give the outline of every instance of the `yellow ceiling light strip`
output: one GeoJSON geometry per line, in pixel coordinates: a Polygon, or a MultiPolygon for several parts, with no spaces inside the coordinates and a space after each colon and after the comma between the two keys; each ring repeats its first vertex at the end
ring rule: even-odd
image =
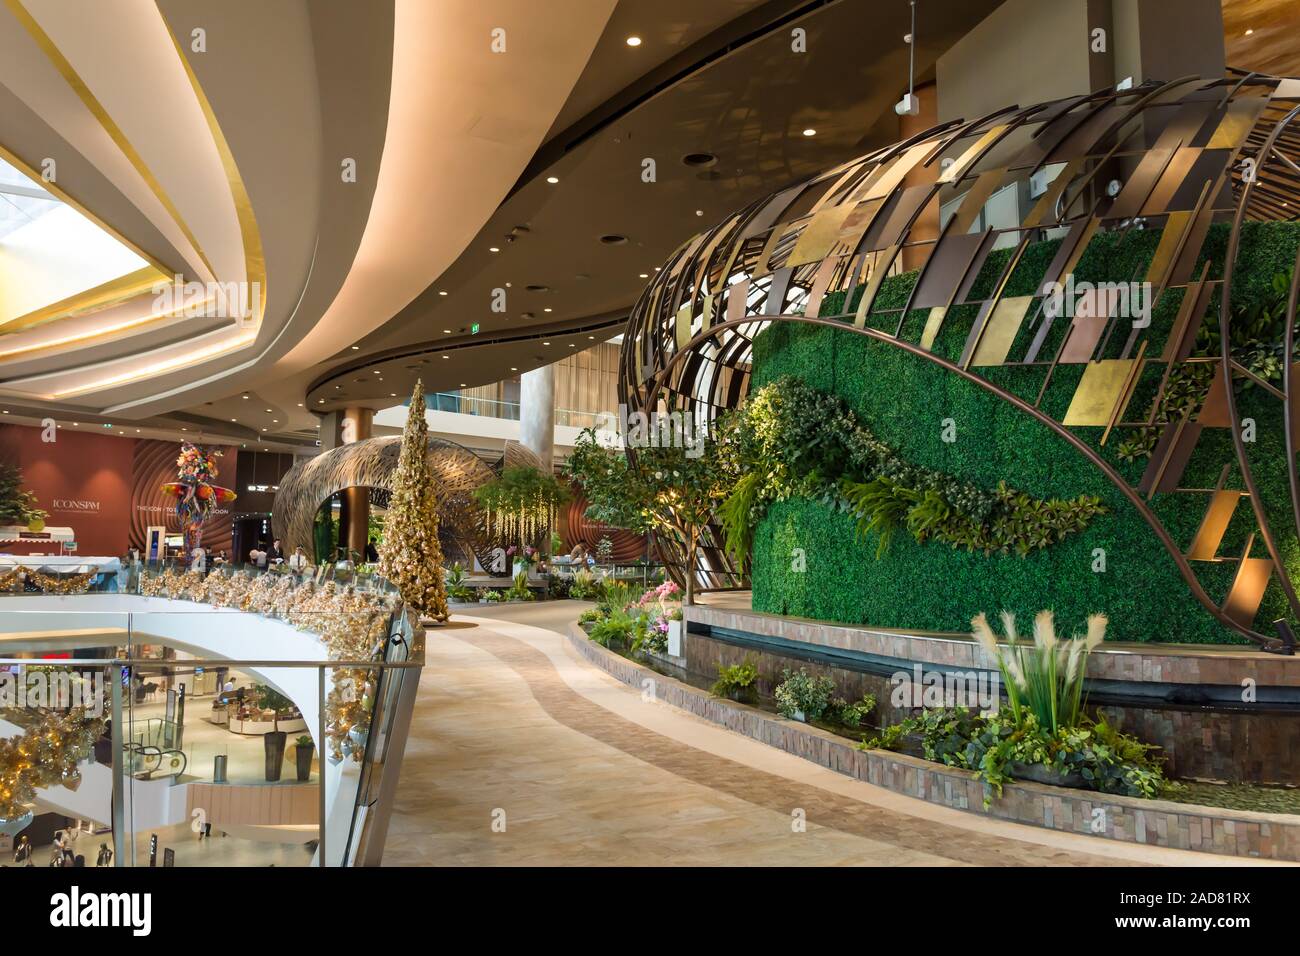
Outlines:
{"type": "Polygon", "coordinates": [[[20,0],[4,0],[7,7],[66,81],[148,186],[192,246],[214,280],[219,278],[197,240],[167,193],[138,152],[76,71],[20,0]]]}
{"type": "Polygon", "coordinates": [[[160,283],[170,283],[170,278],[152,266],[148,266],[18,317],[8,322],[0,322],[0,336],[7,335],[37,327],[59,319],[81,315],[115,306],[152,290],[160,283]]]}
{"type": "MultiPolygon", "coordinates": [[[[162,313],[153,313],[116,323],[99,326],[81,333],[7,349],[0,349],[0,360],[8,359],[16,356],[53,350],[69,345],[93,345],[110,338],[121,332],[169,320],[184,314],[189,306],[162,313]]],[[[209,299],[200,304],[205,307],[215,300],[209,299]]]]}
{"type": "Polygon", "coordinates": [[[142,379],[173,372],[242,348],[256,340],[256,329],[248,329],[232,340],[225,342],[219,342],[205,348],[198,349],[185,355],[159,362],[149,366],[55,392],[45,396],[45,400],[57,400],[130,383],[142,379]]]}
{"type": "Polygon", "coordinates": [[[183,51],[167,24],[164,21],[163,28],[172,39],[178,57],[185,71],[209,128],[229,185],[240,229],[246,267],[246,281],[258,283],[259,297],[254,321],[259,324],[265,309],[266,291],[266,270],[262,244],[252,204],[231,150],[209,101],[183,51]]]}

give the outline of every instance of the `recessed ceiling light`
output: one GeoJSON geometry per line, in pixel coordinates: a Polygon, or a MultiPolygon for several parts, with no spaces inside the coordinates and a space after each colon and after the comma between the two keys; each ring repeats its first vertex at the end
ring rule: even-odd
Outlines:
{"type": "Polygon", "coordinates": [[[1245,36],[1249,36],[1253,34],[1253,28],[1245,30],[1245,36]]]}
{"type": "Polygon", "coordinates": [[[640,275],[639,273],[639,278],[644,279],[649,277],[649,275],[645,273],[641,273],[640,275]]]}
{"type": "Polygon", "coordinates": [[[357,345],[353,345],[349,348],[351,348],[351,350],[359,350],[359,346],[357,345]]]}
{"type": "Polygon", "coordinates": [[[553,312],[551,311],[553,310],[549,307],[547,307],[542,310],[547,313],[553,312]]]}
{"type": "Polygon", "coordinates": [[[569,343],[568,347],[573,348],[575,348],[576,347],[574,343],[569,343]]]}
{"type": "Polygon", "coordinates": [[[559,181],[558,177],[553,176],[549,176],[546,181],[551,184],[557,184],[559,181]]]}
{"type": "Polygon", "coordinates": [[[251,397],[250,396],[246,394],[245,394],[241,396],[243,400],[247,400],[251,397]]]}
{"type": "Polygon", "coordinates": [[[448,292],[444,290],[440,290],[438,294],[441,296],[445,296],[448,295],[448,292]]]}
{"type": "Polygon", "coordinates": [[[590,336],[589,334],[588,339],[590,340],[594,340],[594,336],[590,336]]]}
{"type": "Polygon", "coordinates": [[[511,370],[513,372],[519,370],[515,367],[511,367],[510,371],[511,370]]]}
{"type": "Polygon", "coordinates": [[[323,399],[318,399],[318,403],[321,404],[323,404],[325,400],[323,399]]]}
{"type": "Polygon", "coordinates": [[[467,387],[466,383],[460,383],[459,387],[463,388],[467,387]]]}
{"type": "Polygon", "coordinates": [[[683,156],[681,162],[688,167],[703,168],[711,167],[717,163],[717,156],[711,153],[705,152],[693,152],[683,156]]]}
{"type": "Polygon", "coordinates": [[[233,418],[231,420],[232,423],[237,422],[237,419],[233,418]]]}
{"type": "Polygon", "coordinates": [[[297,403],[297,407],[304,407],[304,403],[297,403]]]}
{"type": "Polygon", "coordinates": [[[544,341],[541,343],[545,346],[549,346],[550,344],[550,342],[548,341],[544,341]]]}
{"type": "Polygon", "coordinates": [[[702,217],[704,214],[703,210],[697,209],[695,213],[697,217],[702,217]]]}
{"type": "Polygon", "coordinates": [[[272,409],[269,408],[264,410],[267,413],[272,413],[272,409]]]}
{"type": "Polygon", "coordinates": [[[657,272],[661,271],[661,267],[654,267],[654,271],[657,272]]]}
{"type": "Polygon", "coordinates": [[[489,247],[489,251],[493,253],[497,253],[500,251],[499,247],[489,247]]]}
{"type": "Polygon", "coordinates": [[[816,135],[816,130],[812,128],[805,128],[803,131],[803,135],[806,137],[811,137],[816,135]]]}
{"type": "MultiPolygon", "coordinates": [[[[79,427],[79,422],[75,422],[73,423],[74,427],[79,427]]],[[[184,430],[186,429],[181,429],[184,430]]]]}
{"type": "Polygon", "coordinates": [[[452,330],[448,329],[444,329],[444,334],[451,334],[452,330]]]}
{"type": "Polygon", "coordinates": [[[642,40],[639,36],[633,35],[626,38],[626,44],[631,47],[641,46],[642,40]]]}
{"type": "Polygon", "coordinates": [[[442,357],[444,359],[449,359],[449,355],[444,354],[442,357]]]}

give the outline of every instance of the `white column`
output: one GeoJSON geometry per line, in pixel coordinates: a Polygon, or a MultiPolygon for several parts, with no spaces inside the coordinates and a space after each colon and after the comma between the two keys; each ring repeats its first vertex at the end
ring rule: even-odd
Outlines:
{"type": "Polygon", "coordinates": [[[520,402],[520,443],[537,454],[548,468],[553,463],[554,449],[555,384],[555,365],[548,365],[525,373],[521,377],[520,402]]]}

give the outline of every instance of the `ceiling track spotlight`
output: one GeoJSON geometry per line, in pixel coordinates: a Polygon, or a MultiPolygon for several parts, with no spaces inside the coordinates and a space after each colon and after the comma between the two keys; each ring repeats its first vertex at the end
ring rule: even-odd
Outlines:
{"type": "Polygon", "coordinates": [[[915,63],[916,12],[916,0],[909,0],[911,11],[911,32],[904,36],[904,41],[909,47],[909,88],[907,92],[895,107],[895,112],[899,115],[917,116],[920,112],[919,100],[914,93],[915,63]]]}

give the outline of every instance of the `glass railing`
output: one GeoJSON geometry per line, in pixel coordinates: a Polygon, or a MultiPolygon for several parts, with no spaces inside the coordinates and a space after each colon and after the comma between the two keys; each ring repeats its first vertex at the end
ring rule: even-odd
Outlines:
{"type": "MultiPolygon", "coordinates": [[[[466,396],[453,392],[440,392],[427,397],[428,407],[432,410],[518,421],[520,417],[520,403],[466,396]]],[[[557,426],[583,428],[614,429],[617,419],[613,412],[606,411],[598,412],[564,409],[555,409],[554,419],[557,426]]]]}
{"type": "MultiPolygon", "coordinates": [[[[43,754],[42,770],[0,789],[17,794],[0,809],[0,865],[10,865],[27,836],[25,860],[44,867],[59,852],[53,834],[62,830],[85,865],[111,857],[111,865],[351,866],[379,862],[423,655],[423,635],[405,610],[344,610],[304,600],[328,590],[313,583],[294,608],[287,586],[275,597],[258,596],[255,610],[215,606],[169,594],[170,606],[139,610],[138,594],[94,592],[65,596],[5,592],[0,605],[0,739],[38,733],[58,746],[43,754]]],[[[282,581],[264,576],[267,594],[282,581]]]]}

